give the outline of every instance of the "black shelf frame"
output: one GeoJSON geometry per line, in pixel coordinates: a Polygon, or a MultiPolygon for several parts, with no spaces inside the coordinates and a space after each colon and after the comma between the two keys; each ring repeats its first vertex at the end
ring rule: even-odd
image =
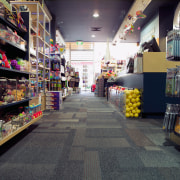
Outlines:
{"type": "Polygon", "coordinates": [[[28,75],[33,74],[33,73],[22,71],[17,70],[13,69],[6,68],[4,67],[0,67],[0,70],[12,72],[23,74],[27,74],[28,75]]]}
{"type": "Polygon", "coordinates": [[[9,21],[4,18],[5,17],[0,16],[0,21],[5,24],[12,29],[16,31],[18,31],[16,32],[23,34],[21,33],[25,33],[28,32],[23,29],[16,26],[9,21]]]}
{"type": "MultiPolygon", "coordinates": [[[[145,117],[163,117],[166,110],[166,103],[177,104],[178,104],[180,98],[176,97],[177,98],[168,97],[165,95],[166,79],[166,73],[164,72],[154,72],[156,73],[149,72],[145,72],[141,74],[128,74],[122,75],[116,78],[115,82],[108,83],[108,90],[110,86],[114,84],[115,85],[131,88],[137,88],[142,90],[142,116],[145,117]]],[[[109,96],[107,96],[107,100],[109,100],[109,96]]]]}
{"type": "Polygon", "coordinates": [[[32,99],[29,98],[21,101],[19,101],[12,103],[11,103],[4,105],[0,106],[0,109],[8,108],[9,107],[18,105],[23,103],[30,102],[28,101],[32,99]]]}
{"type": "Polygon", "coordinates": [[[21,45],[16,45],[16,44],[9,41],[4,38],[0,37],[0,40],[2,40],[6,42],[8,44],[16,48],[17,48],[22,51],[25,52],[28,50],[26,49],[24,49],[19,46],[21,45]]]}

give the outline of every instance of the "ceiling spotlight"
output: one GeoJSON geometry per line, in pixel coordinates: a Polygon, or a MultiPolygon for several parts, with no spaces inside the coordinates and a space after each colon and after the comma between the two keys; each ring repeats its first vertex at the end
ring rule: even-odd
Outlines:
{"type": "Polygon", "coordinates": [[[98,18],[99,17],[99,13],[97,12],[96,11],[93,15],[94,18],[98,18]]]}
{"type": "Polygon", "coordinates": [[[93,38],[97,37],[93,34],[93,35],[90,36],[93,38]]]}

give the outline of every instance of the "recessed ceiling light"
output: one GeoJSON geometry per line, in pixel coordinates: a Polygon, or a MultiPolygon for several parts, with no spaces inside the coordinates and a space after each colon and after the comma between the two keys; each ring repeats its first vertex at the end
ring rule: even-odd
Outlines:
{"type": "Polygon", "coordinates": [[[90,36],[93,38],[97,37],[93,34],[93,35],[90,36]]]}
{"type": "Polygon", "coordinates": [[[98,18],[99,17],[99,13],[97,12],[96,11],[93,15],[94,18],[98,18]]]}

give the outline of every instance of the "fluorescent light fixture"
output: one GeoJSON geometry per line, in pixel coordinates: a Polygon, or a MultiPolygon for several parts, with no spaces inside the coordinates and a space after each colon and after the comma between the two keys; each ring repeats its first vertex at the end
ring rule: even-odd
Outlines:
{"type": "Polygon", "coordinates": [[[96,11],[93,15],[94,18],[98,18],[99,17],[99,13],[97,12],[96,11]]]}
{"type": "Polygon", "coordinates": [[[93,38],[97,37],[93,34],[93,35],[90,36],[93,38]]]}

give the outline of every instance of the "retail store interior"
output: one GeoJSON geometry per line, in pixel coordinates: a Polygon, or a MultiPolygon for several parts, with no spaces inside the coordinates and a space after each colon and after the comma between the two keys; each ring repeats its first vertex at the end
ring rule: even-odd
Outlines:
{"type": "Polygon", "coordinates": [[[0,0],[0,7],[0,179],[5,180],[126,180],[180,180],[180,5],[179,0],[76,0],[71,1],[63,0],[16,1],[0,0]]]}

